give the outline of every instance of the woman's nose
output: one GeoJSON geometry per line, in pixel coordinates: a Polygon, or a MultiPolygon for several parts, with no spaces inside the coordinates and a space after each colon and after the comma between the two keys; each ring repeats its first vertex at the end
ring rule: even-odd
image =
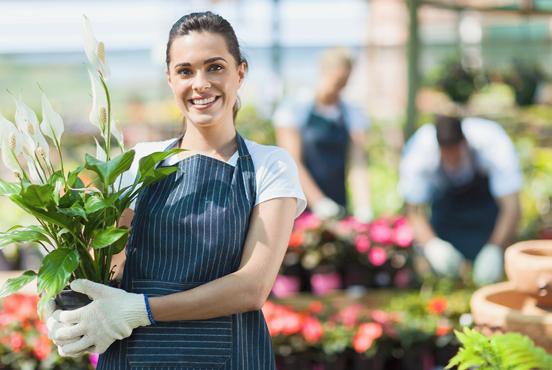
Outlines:
{"type": "Polygon", "coordinates": [[[192,86],[194,90],[199,91],[204,91],[210,88],[212,86],[211,85],[205,73],[200,71],[194,76],[193,84],[192,86]]]}

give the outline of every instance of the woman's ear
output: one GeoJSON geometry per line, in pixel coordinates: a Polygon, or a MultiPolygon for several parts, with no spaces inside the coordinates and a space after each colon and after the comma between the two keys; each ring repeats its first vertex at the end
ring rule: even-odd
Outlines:
{"type": "Polygon", "coordinates": [[[238,73],[239,85],[241,88],[243,81],[244,81],[247,70],[247,64],[244,62],[243,62],[238,65],[238,73]]]}
{"type": "Polygon", "coordinates": [[[170,87],[171,83],[171,79],[170,74],[168,68],[165,71],[165,75],[167,82],[169,85],[170,87]]]}

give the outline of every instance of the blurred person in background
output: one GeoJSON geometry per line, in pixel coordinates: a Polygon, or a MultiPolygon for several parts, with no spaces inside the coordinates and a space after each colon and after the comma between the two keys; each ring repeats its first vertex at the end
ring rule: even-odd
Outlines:
{"type": "Polygon", "coordinates": [[[311,211],[322,220],[343,217],[348,206],[347,193],[351,193],[354,201],[353,214],[359,221],[369,222],[373,216],[370,199],[367,165],[366,144],[369,121],[360,109],[343,100],[341,94],[347,83],[353,67],[353,59],[349,50],[345,48],[333,48],[325,51],[320,58],[318,84],[313,95],[302,99],[286,99],[276,111],[273,119],[278,145],[287,150],[295,160],[298,166],[300,179],[311,211]],[[350,176],[351,191],[347,192],[346,185],[347,171],[350,176]]]}
{"type": "Polygon", "coordinates": [[[517,154],[512,142],[500,125],[495,122],[479,118],[466,118],[462,120],[456,117],[437,115],[435,124],[425,124],[406,143],[401,161],[399,189],[407,204],[407,216],[413,227],[417,241],[423,248],[424,255],[435,272],[441,276],[457,277],[465,260],[473,261],[473,279],[478,286],[502,280],[503,274],[503,251],[515,238],[520,215],[519,193],[522,187],[522,175],[517,154]],[[428,207],[432,212],[428,218],[428,207]]]}

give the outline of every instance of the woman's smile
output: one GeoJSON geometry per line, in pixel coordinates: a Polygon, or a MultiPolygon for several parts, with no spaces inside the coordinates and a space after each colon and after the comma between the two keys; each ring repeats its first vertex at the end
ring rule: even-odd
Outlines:
{"type": "Polygon", "coordinates": [[[204,97],[195,97],[191,99],[188,100],[190,106],[197,110],[202,110],[200,111],[206,110],[212,107],[220,100],[221,96],[216,96],[212,95],[214,96],[204,97]]]}

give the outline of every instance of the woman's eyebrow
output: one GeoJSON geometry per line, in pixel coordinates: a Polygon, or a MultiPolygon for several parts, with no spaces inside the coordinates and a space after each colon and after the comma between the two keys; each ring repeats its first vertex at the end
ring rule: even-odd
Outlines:
{"type": "MultiPolygon", "coordinates": [[[[203,63],[204,64],[208,64],[216,61],[221,60],[227,63],[228,63],[223,57],[217,56],[218,57],[214,57],[206,59],[203,63]]],[[[191,63],[187,62],[182,62],[184,63],[179,63],[174,66],[175,68],[180,67],[190,67],[191,65],[191,63]]]]}

